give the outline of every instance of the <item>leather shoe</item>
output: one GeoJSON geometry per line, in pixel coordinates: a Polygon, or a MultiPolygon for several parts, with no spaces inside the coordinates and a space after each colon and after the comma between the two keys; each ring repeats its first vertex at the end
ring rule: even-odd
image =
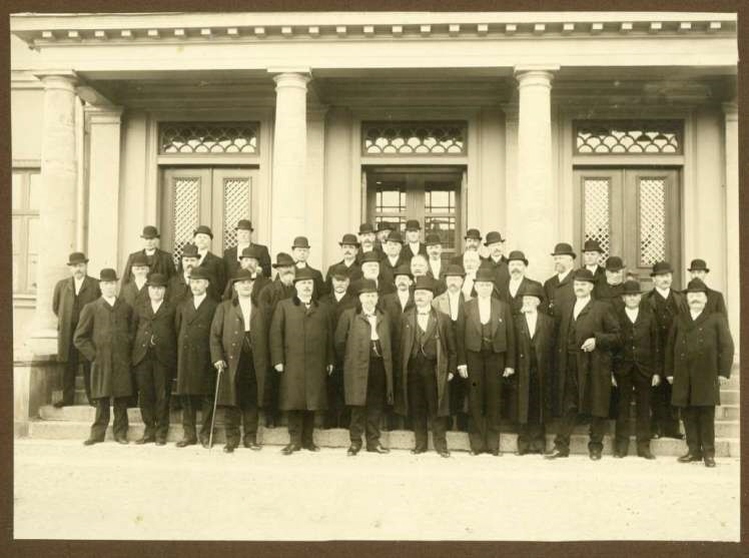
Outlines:
{"type": "Polygon", "coordinates": [[[638,451],[638,456],[644,458],[648,460],[654,460],[655,458],[650,449],[645,449],[638,451]]]}
{"type": "Polygon", "coordinates": [[[163,446],[166,445],[166,440],[164,439],[158,438],[160,439],[156,439],[155,444],[155,445],[159,446],[163,446]]]}
{"type": "Polygon", "coordinates": [[[255,451],[258,451],[262,449],[262,446],[253,441],[249,441],[245,440],[243,443],[244,447],[255,451]]]}
{"type": "Polygon", "coordinates": [[[86,446],[88,446],[103,442],[103,440],[102,440],[90,438],[86,440],[82,443],[86,446]]]}
{"type": "Polygon", "coordinates": [[[589,458],[594,461],[596,461],[601,460],[602,456],[601,452],[599,451],[592,451],[590,452],[589,453],[589,458]]]}
{"type": "Polygon", "coordinates": [[[614,450],[613,455],[614,458],[620,459],[626,457],[627,453],[620,450],[614,450]]]}
{"type": "Polygon", "coordinates": [[[557,449],[556,449],[551,452],[552,453],[548,453],[543,457],[546,459],[550,459],[550,460],[562,458],[566,458],[570,457],[568,452],[557,449]]]}
{"type": "Polygon", "coordinates": [[[417,455],[418,454],[426,453],[426,449],[415,448],[411,450],[411,454],[417,455]]]}
{"type": "Polygon", "coordinates": [[[301,447],[293,444],[288,444],[288,445],[284,447],[280,452],[284,455],[290,455],[293,453],[301,450],[301,447]]]}
{"type": "Polygon", "coordinates": [[[703,460],[701,455],[696,455],[688,452],[688,453],[681,456],[676,460],[681,463],[686,463],[699,461],[703,460]]]}
{"type": "Polygon", "coordinates": [[[680,440],[684,439],[684,434],[680,433],[682,432],[674,431],[676,432],[669,432],[664,434],[663,437],[676,439],[680,440]]]}
{"type": "Polygon", "coordinates": [[[144,436],[135,441],[135,444],[140,445],[142,445],[148,443],[152,443],[156,441],[154,437],[150,436],[144,436]]]}
{"type": "Polygon", "coordinates": [[[305,449],[312,452],[317,452],[321,451],[321,448],[313,443],[303,447],[305,449]]]}
{"type": "Polygon", "coordinates": [[[470,450],[469,454],[472,456],[477,456],[481,454],[481,452],[479,451],[474,450],[470,450]]]}
{"type": "Polygon", "coordinates": [[[128,440],[124,437],[120,436],[115,438],[115,442],[116,442],[123,445],[127,445],[129,444],[128,440]]]}
{"type": "Polygon", "coordinates": [[[494,456],[501,457],[502,455],[502,454],[499,449],[495,449],[497,450],[492,450],[490,453],[494,456]]]}
{"type": "Polygon", "coordinates": [[[208,438],[204,438],[200,440],[201,445],[206,449],[209,449],[209,445],[210,441],[208,438]]]}
{"type": "Polygon", "coordinates": [[[233,453],[235,449],[237,446],[232,444],[228,444],[224,446],[223,451],[223,452],[228,453],[233,453]]]}
{"type": "Polygon", "coordinates": [[[179,440],[176,444],[176,447],[181,448],[183,448],[190,445],[194,445],[198,443],[196,439],[181,439],[183,440],[179,440]]]}
{"type": "Polygon", "coordinates": [[[348,456],[355,456],[359,452],[361,448],[353,445],[348,448],[347,453],[348,456]]]}
{"type": "Polygon", "coordinates": [[[370,448],[367,448],[367,451],[370,452],[381,454],[387,454],[391,451],[390,450],[386,448],[379,444],[378,445],[370,448]]]}
{"type": "Polygon", "coordinates": [[[445,449],[443,450],[438,450],[438,452],[437,453],[441,456],[439,457],[448,458],[450,457],[450,453],[449,450],[445,449]]]}
{"type": "Polygon", "coordinates": [[[716,463],[713,457],[708,456],[704,456],[704,465],[709,468],[711,468],[716,467],[716,463]]]}
{"type": "Polygon", "coordinates": [[[64,400],[59,400],[53,404],[54,407],[59,409],[70,405],[70,404],[63,401],[64,400]]]}
{"type": "Polygon", "coordinates": [[[515,455],[518,456],[523,456],[529,453],[529,451],[527,450],[522,449],[518,449],[515,451],[515,455]]]}

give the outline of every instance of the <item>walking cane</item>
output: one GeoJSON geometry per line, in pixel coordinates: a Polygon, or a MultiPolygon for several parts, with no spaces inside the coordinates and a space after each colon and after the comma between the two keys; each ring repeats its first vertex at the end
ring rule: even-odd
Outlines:
{"type": "Polygon", "coordinates": [[[209,436],[209,452],[211,451],[213,439],[214,429],[216,417],[217,403],[221,377],[224,366],[222,365],[217,367],[217,376],[215,392],[212,417],[211,420],[211,428],[209,436]]]}

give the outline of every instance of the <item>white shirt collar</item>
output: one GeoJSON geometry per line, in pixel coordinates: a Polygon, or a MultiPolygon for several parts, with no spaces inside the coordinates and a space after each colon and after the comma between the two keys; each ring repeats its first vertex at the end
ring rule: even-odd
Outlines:
{"type": "Polygon", "coordinates": [[[694,321],[701,315],[704,310],[704,309],[698,312],[690,308],[690,314],[693,321],[694,321]]]}
{"type": "Polygon", "coordinates": [[[460,292],[453,294],[449,291],[446,291],[447,293],[450,311],[450,315],[452,320],[457,320],[459,309],[460,296],[460,292]]]}
{"type": "Polygon", "coordinates": [[[570,273],[572,270],[573,269],[568,269],[566,272],[561,274],[557,274],[559,282],[563,282],[570,273]]]}
{"type": "Polygon", "coordinates": [[[148,256],[152,256],[155,254],[156,250],[156,248],[152,248],[154,249],[144,249],[144,253],[148,256]]]}
{"type": "Polygon", "coordinates": [[[537,322],[538,314],[537,310],[532,310],[534,311],[525,312],[525,318],[528,328],[531,338],[532,336],[533,338],[536,327],[537,322]]]}
{"type": "Polygon", "coordinates": [[[591,300],[591,296],[589,294],[587,297],[581,298],[577,298],[574,305],[573,312],[575,319],[581,311],[591,300]]]}
{"type": "Polygon", "coordinates": [[[407,289],[406,291],[396,290],[397,294],[402,306],[405,306],[410,297],[410,293],[407,289]]]}
{"type": "Polygon", "coordinates": [[[74,288],[76,295],[79,294],[82,284],[85,279],[85,277],[81,278],[80,280],[75,277],[73,277],[74,281],[74,288]]]}
{"type": "Polygon", "coordinates": [[[107,297],[103,295],[102,294],[102,298],[111,306],[115,306],[114,305],[116,301],[116,297],[107,297]]]}
{"type": "Polygon", "coordinates": [[[655,290],[665,299],[667,299],[669,295],[671,290],[670,287],[665,289],[662,289],[658,287],[655,287],[655,290]]]}
{"type": "Polygon", "coordinates": [[[149,301],[151,302],[151,306],[154,313],[155,314],[159,309],[163,303],[163,301],[164,299],[159,300],[161,301],[155,302],[153,300],[149,301]]]}
{"type": "Polygon", "coordinates": [[[193,297],[193,301],[194,307],[197,311],[200,305],[206,297],[206,293],[201,294],[203,295],[194,295],[193,297]]]}
{"type": "Polygon", "coordinates": [[[479,314],[481,323],[485,324],[489,322],[491,317],[491,297],[481,298],[483,297],[478,297],[479,314]]]}
{"type": "Polygon", "coordinates": [[[639,312],[639,308],[635,307],[636,308],[630,308],[625,306],[625,311],[631,322],[634,323],[636,320],[638,316],[639,312]]]}
{"type": "Polygon", "coordinates": [[[147,280],[146,278],[143,278],[139,281],[138,277],[134,277],[134,283],[138,289],[138,290],[142,289],[145,284],[146,284],[147,280]]]}
{"type": "Polygon", "coordinates": [[[340,294],[334,290],[333,293],[335,298],[337,302],[340,302],[342,298],[346,295],[346,292],[340,293],[340,294]]]}
{"type": "Polygon", "coordinates": [[[598,264],[595,264],[591,265],[586,265],[585,268],[592,272],[594,274],[596,273],[598,268],[598,264]]]}

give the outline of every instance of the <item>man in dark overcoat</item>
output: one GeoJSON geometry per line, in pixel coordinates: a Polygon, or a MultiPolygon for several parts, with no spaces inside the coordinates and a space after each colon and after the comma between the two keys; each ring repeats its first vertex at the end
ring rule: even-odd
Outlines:
{"type": "Polygon", "coordinates": [[[62,382],[63,397],[53,405],[58,408],[74,404],[75,384],[75,378],[80,364],[82,366],[85,390],[89,404],[93,405],[90,380],[91,364],[87,358],[81,358],[81,354],[74,344],[73,339],[75,330],[79,320],[81,310],[85,305],[98,299],[101,295],[98,280],[87,274],[87,266],[88,260],[84,254],[79,252],[75,252],[69,255],[68,267],[72,276],[66,279],[61,280],[56,284],[53,295],[52,309],[58,320],[58,349],[57,358],[64,363],[62,382]]]}
{"type": "Polygon", "coordinates": [[[309,270],[302,268],[297,271],[294,280],[296,295],[290,299],[280,301],[275,309],[270,328],[270,346],[271,360],[276,371],[280,376],[279,409],[287,412],[288,427],[290,442],[282,451],[284,455],[289,455],[303,448],[313,451],[319,451],[319,447],[314,444],[313,436],[315,412],[327,410],[327,377],[332,372],[335,360],[331,310],[313,299],[314,276],[309,270]]]}
{"type": "Polygon", "coordinates": [[[463,317],[457,323],[458,372],[468,383],[469,432],[470,452],[474,456],[485,452],[500,457],[500,426],[503,379],[514,374],[516,361],[515,331],[509,305],[492,296],[495,286],[494,280],[496,275],[492,269],[483,267],[478,270],[475,285],[478,297],[465,302],[463,317]]]}
{"type": "Polygon", "coordinates": [[[427,424],[431,423],[435,449],[441,457],[450,457],[446,439],[446,420],[449,415],[449,392],[448,383],[456,370],[457,350],[454,332],[448,317],[431,306],[436,286],[432,278],[420,277],[414,287],[414,307],[410,308],[401,316],[400,337],[396,362],[399,369],[400,385],[396,384],[395,409],[400,415],[411,415],[415,436],[415,447],[411,450],[414,455],[426,452],[428,443],[427,424]]]}
{"type": "Polygon", "coordinates": [[[708,313],[706,308],[708,296],[707,286],[699,279],[691,279],[686,290],[687,302],[689,309],[676,317],[667,339],[665,361],[665,373],[668,383],[672,384],[672,404],[681,409],[686,433],[688,452],[677,460],[682,463],[703,460],[706,467],[715,467],[715,406],[720,404],[720,387],[726,383],[730,377],[734,354],[734,345],[725,316],[719,312],[708,313]]]}
{"type": "Polygon", "coordinates": [[[473,228],[467,230],[464,239],[464,253],[454,256],[450,261],[451,264],[462,266],[465,272],[465,257],[466,252],[473,252],[478,253],[482,238],[480,230],[473,228]]]}
{"type": "Polygon", "coordinates": [[[575,298],[573,286],[573,272],[574,262],[576,255],[570,244],[564,243],[558,243],[555,247],[554,252],[551,254],[554,260],[555,274],[544,282],[544,289],[548,305],[548,313],[552,316],[556,316],[556,308],[564,306],[574,302],[575,298]]]}
{"type": "Polygon", "coordinates": [[[195,267],[190,277],[190,286],[193,296],[183,301],[176,311],[175,324],[178,340],[177,387],[176,393],[180,396],[182,409],[183,438],[175,444],[180,448],[196,444],[199,438],[202,445],[207,448],[209,444],[216,374],[211,358],[209,332],[217,305],[216,301],[207,294],[211,277],[205,268],[195,267]],[[202,423],[199,435],[196,431],[196,414],[199,406],[202,413],[202,423]]]}
{"type": "Polygon", "coordinates": [[[502,300],[507,291],[510,278],[507,259],[504,255],[504,250],[505,240],[499,231],[490,231],[487,235],[484,243],[489,253],[489,257],[482,261],[481,267],[492,269],[494,273],[494,277],[493,281],[494,285],[493,296],[502,300]]]}
{"type": "Polygon", "coordinates": [[[159,273],[149,275],[147,286],[149,301],[134,308],[134,320],[135,338],[132,358],[135,379],[138,389],[141,415],[145,426],[144,436],[135,442],[141,444],[154,442],[158,445],[165,445],[169,426],[169,404],[172,382],[176,372],[177,358],[177,339],[175,327],[175,308],[165,300],[167,277],[159,273]]]}
{"type": "Polygon", "coordinates": [[[518,424],[517,455],[524,455],[528,453],[546,453],[545,423],[551,418],[551,390],[556,342],[556,335],[554,319],[538,310],[545,299],[543,287],[535,281],[523,282],[517,293],[521,303],[520,311],[513,316],[516,337],[517,420],[518,424]]]}
{"type": "Polygon", "coordinates": [[[400,231],[393,231],[388,237],[384,245],[384,254],[381,260],[379,271],[383,281],[390,285],[394,285],[395,279],[394,271],[405,264],[408,268],[409,262],[402,256],[403,239],[400,231]]]}
{"type": "Polygon", "coordinates": [[[418,254],[420,254],[427,258],[427,253],[425,244],[421,240],[421,223],[415,219],[410,219],[406,221],[405,230],[405,241],[402,252],[402,257],[405,263],[409,265],[412,257],[418,254]]]}
{"type": "MultiPolygon", "coordinates": [[[[259,301],[259,297],[261,290],[273,282],[265,276],[260,266],[260,261],[262,254],[254,245],[245,248],[242,250],[239,261],[239,268],[233,269],[232,274],[228,277],[236,277],[238,270],[248,270],[253,277],[253,287],[252,296],[255,301],[259,301]]],[[[228,281],[221,300],[229,300],[237,296],[233,281],[228,281]]]]}
{"type": "MultiPolygon", "coordinates": [[[[606,282],[605,266],[601,266],[601,260],[605,252],[601,246],[599,241],[595,239],[586,239],[581,251],[582,261],[581,269],[588,269],[594,276],[596,287],[600,284],[606,282]]],[[[596,293],[596,289],[594,288],[593,297],[596,293]]]]}
{"type": "Polygon", "coordinates": [[[257,255],[258,263],[260,270],[260,274],[270,279],[271,275],[271,260],[267,246],[252,242],[252,234],[254,230],[251,220],[246,219],[240,219],[235,227],[237,239],[237,245],[233,247],[226,249],[223,254],[223,258],[225,265],[225,276],[228,278],[234,277],[241,266],[241,255],[245,249],[252,248],[257,255]]]}
{"type": "Polygon", "coordinates": [[[256,451],[260,449],[257,439],[259,408],[263,402],[265,378],[269,366],[267,340],[267,327],[264,315],[260,310],[253,292],[253,285],[257,278],[250,270],[240,269],[232,280],[237,296],[223,302],[217,308],[212,322],[210,344],[212,361],[219,374],[217,404],[223,408],[226,437],[225,452],[230,453],[240,445],[240,421],[244,427],[243,445],[256,451]]]}
{"type": "Polygon", "coordinates": [[[169,279],[166,295],[166,299],[173,307],[178,308],[183,301],[192,296],[192,292],[190,288],[190,276],[194,268],[198,266],[199,258],[197,248],[193,243],[184,245],[180,260],[179,272],[169,279]]]}
{"type": "MultiPolygon", "coordinates": [[[[332,272],[342,266],[345,268],[346,274],[350,281],[349,285],[361,278],[361,269],[356,257],[359,243],[355,234],[344,234],[339,244],[341,249],[342,259],[328,268],[325,281],[326,283],[326,294],[331,294],[333,289],[333,283],[332,272]]],[[[351,293],[354,297],[356,293],[351,293]]]]}
{"type": "Polygon", "coordinates": [[[344,362],[344,380],[345,402],[351,409],[351,419],[349,429],[351,443],[347,453],[350,457],[355,455],[361,450],[363,434],[366,439],[367,452],[386,453],[390,452],[380,444],[380,422],[385,405],[393,403],[393,366],[390,328],[387,316],[376,307],[378,298],[376,285],[370,280],[361,280],[359,284],[359,305],[344,312],[335,330],[335,341],[336,353],[344,362]]]}
{"type": "Polygon", "coordinates": [[[396,226],[392,223],[387,221],[381,221],[377,223],[376,234],[374,244],[375,250],[379,251],[380,253],[384,254],[384,246],[389,234],[396,230],[396,226]]]}
{"type": "Polygon", "coordinates": [[[575,270],[573,287],[576,301],[556,307],[555,314],[557,335],[556,380],[554,387],[554,409],[562,416],[554,443],[556,449],[546,456],[551,459],[569,456],[570,437],[578,415],[591,415],[589,450],[590,460],[600,460],[603,446],[602,442],[609,410],[612,384],[614,380],[612,370],[612,354],[621,344],[620,326],[608,304],[592,299],[591,295],[596,279],[588,269],[575,270]]]}
{"type": "Polygon", "coordinates": [[[649,459],[655,459],[650,450],[650,401],[651,389],[661,382],[661,347],[658,325],[652,312],[647,304],[643,304],[640,286],[636,280],[629,280],[623,283],[620,299],[611,301],[612,307],[620,325],[622,340],[621,346],[614,354],[614,374],[619,392],[614,449],[614,457],[625,457],[628,452],[630,429],[630,408],[633,392],[635,398],[637,455],[649,459]]]}
{"type": "Polygon", "coordinates": [[[371,223],[361,223],[358,233],[360,246],[359,246],[356,259],[357,263],[361,264],[362,258],[369,253],[376,255],[378,260],[385,256],[379,247],[376,246],[376,233],[371,223]]]}
{"type": "Polygon", "coordinates": [[[154,226],[144,226],[141,237],[143,240],[143,249],[132,253],[129,255],[122,278],[121,285],[123,289],[133,279],[132,274],[133,260],[139,256],[144,256],[151,273],[159,273],[165,276],[168,280],[177,273],[172,254],[158,248],[158,244],[160,237],[158,229],[154,226]]]}
{"type": "Polygon", "coordinates": [[[147,257],[143,254],[139,253],[135,253],[130,261],[132,277],[131,281],[122,285],[120,292],[120,296],[124,302],[128,303],[134,310],[139,306],[149,301],[149,295],[147,285],[147,279],[150,272],[150,269],[147,257]]]}
{"type": "Polygon", "coordinates": [[[291,249],[291,254],[294,260],[297,270],[306,269],[313,275],[315,286],[313,293],[313,297],[317,300],[322,296],[327,293],[327,285],[324,280],[321,271],[314,268],[308,264],[308,260],[311,248],[308,238],[304,236],[299,236],[294,239],[291,249]]]}
{"type": "Polygon", "coordinates": [[[127,444],[128,417],[127,412],[128,399],[133,395],[133,389],[131,365],[131,353],[134,334],[133,310],[129,305],[116,296],[118,278],[114,269],[106,268],[100,271],[99,285],[103,296],[83,307],[74,335],[74,345],[92,363],[91,376],[91,396],[96,405],[96,414],[89,437],[83,444],[92,445],[104,441],[110,415],[110,397],[114,402],[114,421],[113,428],[115,441],[122,444],[127,444]]]}
{"type": "Polygon", "coordinates": [[[619,305],[623,291],[623,287],[625,279],[625,265],[621,257],[615,256],[609,256],[605,262],[604,279],[598,279],[592,295],[595,299],[612,304],[619,305]]]}
{"type": "MultiPolygon", "coordinates": [[[[528,265],[528,261],[524,253],[518,249],[510,252],[507,258],[508,271],[510,276],[505,293],[501,294],[500,298],[509,304],[513,317],[519,314],[523,305],[523,296],[520,291],[526,290],[531,283],[535,283],[543,290],[541,283],[527,277],[526,273],[528,265]]],[[[539,311],[544,312],[547,310],[546,299],[545,295],[538,308],[539,311]]]]}
{"type": "MultiPolygon", "coordinates": [[[[660,367],[663,371],[663,360],[665,356],[665,345],[673,322],[679,314],[688,311],[684,294],[672,289],[673,275],[673,270],[669,262],[656,262],[653,266],[651,274],[653,281],[654,287],[644,298],[647,305],[654,315],[658,326],[659,338],[661,345],[659,353],[661,361],[660,367]]],[[[670,383],[662,381],[652,388],[651,399],[651,438],[668,437],[678,439],[684,439],[679,429],[678,410],[671,405],[672,394],[672,388],[670,383]]]]}
{"type": "Polygon", "coordinates": [[[198,250],[199,261],[197,266],[207,272],[210,282],[208,294],[214,301],[219,302],[226,286],[226,267],[223,259],[210,251],[211,243],[213,239],[213,234],[211,228],[205,225],[200,225],[195,229],[193,240],[198,250]]]}
{"type": "MultiPolygon", "coordinates": [[[[728,318],[727,310],[724,298],[722,293],[708,287],[707,296],[708,300],[705,309],[708,314],[715,312],[719,312],[728,318]]],[[[694,259],[687,270],[690,275],[690,279],[698,278],[706,283],[707,277],[710,271],[705,260],[701,259],[694,259]]]]}

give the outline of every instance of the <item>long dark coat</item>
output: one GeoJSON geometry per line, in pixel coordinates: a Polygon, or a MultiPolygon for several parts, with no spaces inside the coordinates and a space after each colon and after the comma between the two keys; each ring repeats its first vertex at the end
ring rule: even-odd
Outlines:
{"type": "MultiPolygon", "coordinates": [[[[579,395],[578,400],[578,412],[599,417],[608,417],[611,394],[611,376],[613,368],[612,352],[619,348],[621,342],[620,327],[608,303],[597,301],[591,298],[590,302],[581,310],[575,325],[576,347],[581,347],[586,339],[593,337],[596,341],[596,349],[590,352],[577,352],[577,358],[579,395]]],[[[567,345],[568,333],[574,307],[574,301],[561,307],[556,306],[557,317],[557,348],[555,394],[555,412],[562,413],[565,381],[567,370],[567,345]]]]}
{"type": "Polygon", "coordinates": [[[707,299],[707,303],[705,309],[708,313],[718,312],[728,318],[727,308],[726,307],[724,298],[721,292],[708,288],[707,299]]]}
{"type": "Polygon", "coordinates": [[[558,313],[557,309],[574,302],[575,298],[573,285],[574,271],[572,269],[561,283],[557,274],[546,280],[544,284],[544,289],[548,305],[547,307],[549,315],[554,316],[558,313]]]}
{"type": "Polygon", "coordinates": [[[125,397],[133,395],[133,385],[131,369],[131,352],[134,335],[133,309],[119,298],[115,299],[115,306],[110,306],[102,297],[86,305],[82,310],[79,322],[74,334],[74,345],[91,363],[91,399],[114,397],[125,397]]]}
{"type": "MultiPolygon", "coordinates": [[[[225,275],[227,279],[233,277],[240,267],[236,246],[225,250],[223,254],[223,259],[225,263],[225,275]]],[[[259,265],[263,275],[267,278],[271,277],[272,268],[270,255],[267,246],[259,244],[250,243],[250,247],[254,248],[260,252],[259,265]]]]}
{"type": "MultiPolygon", "coordinates": [[[[515,368],[516,355],[515,333],[512,316],[509,305],[493,297],[490,300],[490,318],[492,349],[494,353],[505,353],[505,367],[515,368]]],[[[465,303],[463,316],[457,321],[457,341],[459,364],[466,364],[464,351],[469,350],[475,352],[480,352],[482,348],[482,328],[479,311],[478,299],[474,298],[465,303]]]]}
{"type": "MultiPolygon", "coordinates": [[[[370,355],[371,324],[361,311],[352,308],[342,314],[335,331],[335,340],[336,354],[344,361],[344,387],[345,401],[346,405],[361,406],[366,405],[370,355]]],[[[380,341],[386,380],[386,404],[392,405],[394,401],[393,370],[391,336],[388,317],[378,309],[375,314],[376,318],[376,331],[380,341]]]]}
{"type": "Polygon", "coordinates": [[[149,262],[149,274],[158,273],[165,275],[169,279],[177,274],[172,254],[157,248],[151,257],[146,254],[145,249],[134,252],[129,255],[122,277],[122,285],[123,287],[132,281],[132,261],[136,255],[145,255],[149,262]]]}
{"type": "Polygon", "coordinates": [[[383,281],[384,281],[391,285],[394,285],[394,275],[395,269],[404,264],[408,265],[410,260],[406,260],[402,251],[401,251],[395,265],[391,265],[389,259],[385,254],[380,263],[380,275],[383,281]]]}
{"type": "Polygon", "coordinates": [[[535,351],[537,362],[537,371],[541,388],[542,401],[540,412],[541,423],[552,417],[552,383],[555,351],[556,346],[555,320],[542,312],[538,312],[535,331],[532,339],[524,313],[519,314],[514,318],[517,346],[516,371],[517,391],[517,421],[522,424],[528,423],[529,405],[529,392],[532,351],[535,351]]]}
{"type": "Polygon", "coordinates": [[[211,394],[215,388],[215,378],[216,372],[211,359],[209,334],[214,314],[218,303],[210,297],[206,296],[196,311],[193,298],[189,298],[182,302],[177,309],[175,316],[175,327],[178,337],[177,394],[182,395],[204,395],[211,394]]]}
{"type": "Polygon", "coordinates": [[[278,303],[282,300],[292,298],[296,293],[294,285],[285,285],[276,277],[270,284],[263,288],[259,295],[258,303],[261,309],[264,313],[266,318],[266,323],[270,323],[278,303]]]}
{"type": "Polygon", "coordinates": [[[642,297],[643,301],[653,314],[658,328],[659,341],[661,345],[661,349],[659,353],[660,363],[660,368],[664,370],[665,347],[671,327],[677,315],[684,312],[688,312],[688,308],[684,294],[671,289],[667,304],[659,303],[664,300],[659,293],[654,288],[642,297]]]}
{"type": "MultiPolygon", "coordinates": [[[[263,275],[259,270],[258,273],[253,282],[252,294],[253,300],[259,300],[260,293],[264,288],[272,283],[272,281],[263,275]]],[[[237,297],[236,291],[233,287],[233,281],[229,280],[226,285],[222,298],[223,301],[230,300],[237,297]]]]}
{"type": "Polygon", "coordinates": [[[493,281],[494,283],[493,296],[501,300],[506,301],[505,297],[508,292],[508,286],[510,277],[508,265],[506,257],[502,256],[499,261],[495,261],[490,257],[481,261],[480,267],[488,267],[492,269],[495,276],[493,281]]]}
{"type": "Polygon", "coordinates": [[[81,311],[85,305],[98,299],[101,295],[98,279],[85,275],[78,296],[77,312],[75,306],[75,289],[73,277],[61,280],[56,284],[53,295],[53,312],[58,318],[58,361],[67,361],[69,357],[69,349],[73,340],[74,331],[79,320],[81,311]]]}
{"type": "MultiPolygon", "coordinates": [[[[509,304],[513,317],[521,313],[520,312],[523,304],[523,298],[520,294],[522,290],[531,284],[535,284],[542,287],[541,283],[527,277],[524,277],[521,282],[517,292],[516,291],[516,296],[512,296],[509,289],[509,280],[505,286],[505,290],[499,298],[509,304]]],[[[538,306],[538,311],[541,312],[548,313],[548,302],[545,297],[538,306]]]]}
{"type": "Polygon", "coordinates": [[[165,297],[165,301],[177,308],[186,300],[192,298],[192,293],[189,284],[185,279],[183,273],[173,276],[168,282],[167,289],[165,297]]]}
{"type": "MultiPolygon", "coordinates": [[[[228,365],[219,384],[218,405],[237,406],[237,383],[238,367],[245,335],[244,326],[244,317],[237,298],[223,302],[217,307],[211,326],[210,341],[211,359],[214,364],[222,359],[228,365]]],[[[250,322],[250,336],[252,348],[253,362],[256,376],[258,405],[263,406],[266,373],[269,366],[267,327],[265,318],[253,298],[252,303],[250,322]]]]}
{"type": "MultiPolygon", "coordinates": [[[[457,350],[454,332],[450,321],[450,317],[433,308],[430,314],[430,324],[426,335],[431,335],[435,328],[438,337],[437,348],[437,360],[435,370],[437,385],[438,416],[449,416],[448,373],[455,373],[457,364],[457,350]]],[[[418,326],[416,312],[416,308],[412,307],[401,316],[400,337],[397,356],[396,377],[400,379],[396,382],[395,403],[395,412],[402,415],[407,415],[409,411],[408,402],[408,366],[418,326]]]]}
{"type": "Polygon", "coordinates": [[[174,373],[177,363],[177,336],[175,328],[175,318],[176,308],[164,300],[155,315],[150,300],[134,309],[134,318],[135,340],[133,344],[132,362],[134,366],[138,364],[146,357],[148,350],[152,345],[154,355],[156,359],[174,373]]]}
{"type": "Polygon", "coordinates": [[[284,369],[280,377],[279,400],[279,410],[327,410],[327,366],[333,365],[335,360],[332,318],[329,307],[321,304],[313,299],[309,311],[295,295],[293,298],[280,301],[277,306],[271,323],[269,339],[272,367],[283,363],[284,369]]]}
{"type": "Polygon", "coordinates": [[[150,303],[150,300],[148,292],[148,288],[145,283],[139,291],[135,282],[136,281],[132,281],[122,286],[120,293],[120,297],[131,306],[134,310],[139,306],[145,303],[150,303]]]}
{"type": "Polygon", "coordinates": [[[671,405],[682,407],[687,406],[711,406],[720,405],[720,389],[718,376],[730,377],[734,353],[734,345],[726,318],[720,313],[708,314],[705,310],[693,321],[689,312],[680,314],[675,320],[669,333],[666,345],[665,366],[665,375],[673,377],[671,405]]]}
{"type": "MultiPolygon", "coordinates": [[[[208,273],[210,277],[210,283],[207,292],[209,297],[213,298],[218,303],[225,289],[227,280],[225,264],[223,259],[208,251],[199,266],[205,269],[208,273]]],[[[182,273],[181,268],[179,273],[182,273]]]]}
{"type": "Polygon", "coordinates": [[[662,359],[661,352],[662,344],[660,340],[658,325],[648,304],[641,302],[636,320],[633,324],[627,315],[624,303],[620,300],[611,304],[620,325],[622,342],[620,348],[614,352],[614,374],[627,374],[636,365],[639,373],[648,378],[661,374],[662,359]]]}

